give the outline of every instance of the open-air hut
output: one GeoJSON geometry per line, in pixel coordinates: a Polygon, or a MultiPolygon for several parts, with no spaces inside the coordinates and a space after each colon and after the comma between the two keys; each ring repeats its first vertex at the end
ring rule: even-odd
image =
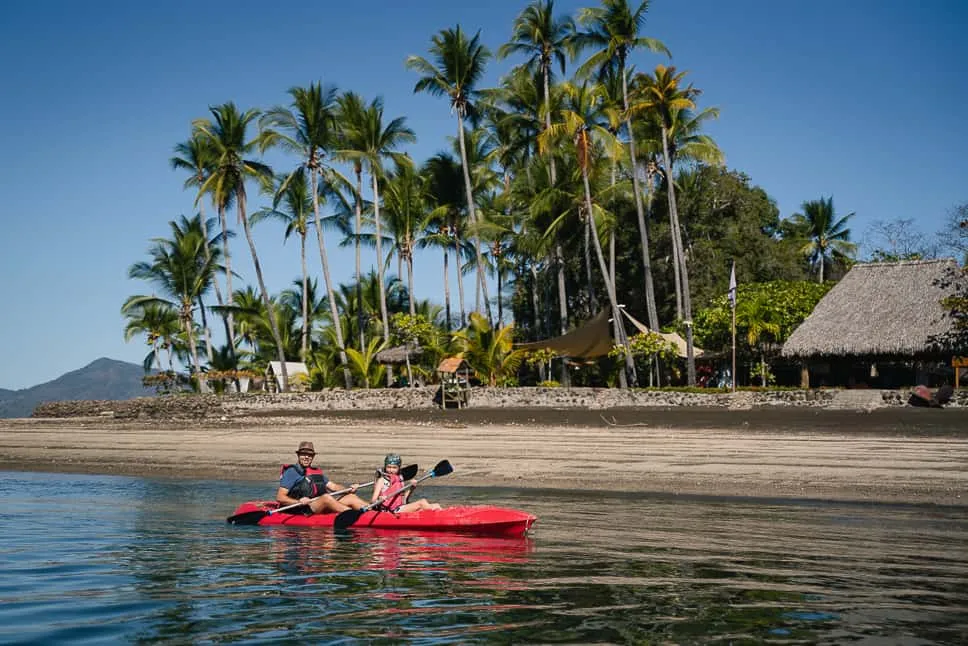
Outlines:
{"type": "Polygon", "coordinates": [[[374,358],[379,363],[385,365],[406,365],[407,375],[407,386],[422,385],[422,380],[418,378],[414,381],[418,383],[413,383],[411,362],[420,358],[423,354],[423,350],[421,346],[416,344],[404,344],[385,349],[377,353],[374,358]]]}
{"type": "Polygon", "coordinates": [[[471,368],[461,355],[442,359],[436,370],[440,381],[441,408],[446,408],[450,402],[460,408],[466,407],[469,403],[470,395],[470,384],[471,368]]]}
{"type": "MultiPolygon", "coordinates": [[[[306,389],[309,372],[305,363],[301,362],[286,362],[286,367],[290,390],[297,391],[306,389]]],[[[282,389],[282,381],[281,362],[275,361],[270,361],[267,366],[265,373],[265,381],[264,388],[269,392],[280,392],[282,389]]]]}
{"type": "Polygon", "coordinates": [[[941,304],[942,299],[953,294],[960,279],[960,271],[956,261],[945,259],[857,264],[824,296],[811,313],[791,335],[782,348],[782,356],[801,360],[801,383],[803,387],[820,386],[893,387],[946,380],[953,353],[942,340],[953,331],[954,320],[941,304]]]}

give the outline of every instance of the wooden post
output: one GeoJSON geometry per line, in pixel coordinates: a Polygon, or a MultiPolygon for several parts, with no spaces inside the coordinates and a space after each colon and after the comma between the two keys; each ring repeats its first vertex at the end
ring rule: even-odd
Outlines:
{"type": "Polygon", "coordinates": [[[807,363],[804,361],[801,365],[801,388],[808,389],[810,388],[809,368],[807,363]]]}
{"type": "Polygon", "coordinates": [[[962,368],[968,367],[968,357],[952,357],[952,365],[954,372],[955,387],[957,390],[960,386],[960,373],[962,368]]]}

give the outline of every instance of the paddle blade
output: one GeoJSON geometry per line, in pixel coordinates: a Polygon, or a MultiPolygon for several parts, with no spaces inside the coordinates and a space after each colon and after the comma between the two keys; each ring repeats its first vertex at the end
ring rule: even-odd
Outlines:
{"type": "Polygon", "coordinates": [[[256,525],[269,514],[264,510],[255,510],[228,517],[227,522],[234,525],[256,525]]]}
{"type": "Polygon", "coordinates": [[[434,477],[438,477],[447,475],[453,472],[453,468],[448,460],[442,460],[436,465],[432,471],[434,477]]]}
{"type": "Polygon", "coordinates": [[[361,510],[349,509],[338,514],[334,520],[334,530],[338,531],[346,529],[356,523],[364,512],[361,510]]]}
{"type": "Polygon", "coordinates": [[[415,477],[419,470],[419,464],[412,464],[403,467],[400,472],[400,475],[403,480],[407,480],[411,479],[415,477]]]}

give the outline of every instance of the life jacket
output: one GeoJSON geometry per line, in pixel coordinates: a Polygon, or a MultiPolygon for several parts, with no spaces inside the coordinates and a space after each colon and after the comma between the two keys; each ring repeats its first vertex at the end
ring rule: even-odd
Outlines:
{"type": "Polygon", "coordinates": [[[281,468],[280,476],[290,467],[294,468],[304,477],[288,490],[287,494],[292,498],[298,499],[304,497],[314,498],[327,493],[325,486],[327,482],[322,470],[316,467],[309,467],[304,469],[299,465],[284,464],[281,468]]]}
{"type": "Polygon", "coordinates": [[[394,511],[399,507],[406,503],[407,492],[401,492],[405,485],[403,480],[399,473],[394,474],[382,473],[384,487],[381,493],[381,497],[391,496],[379,505],[379,509],[387,511],[394,511]]]}

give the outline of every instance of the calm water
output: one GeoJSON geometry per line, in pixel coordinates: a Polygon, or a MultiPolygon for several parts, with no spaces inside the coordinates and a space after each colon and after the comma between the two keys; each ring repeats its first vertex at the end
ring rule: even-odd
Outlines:
{"type": "Polygon", "coordinates": [[[445,503],[491,503],[524,508],[540,516],[532,537],[521,541],[440,534],[407,535],[361,530],[340,538],[325,530],[228,526],[224,521],[240,500],[269,496],[273,485],[0,472],[0,643],[166,642],[419,643],[773,643],[968,644],[968,509],[864,505],[794,504],[743,500],[615,496],[465,489],[431,484],[421,492],[445,503]]]}

